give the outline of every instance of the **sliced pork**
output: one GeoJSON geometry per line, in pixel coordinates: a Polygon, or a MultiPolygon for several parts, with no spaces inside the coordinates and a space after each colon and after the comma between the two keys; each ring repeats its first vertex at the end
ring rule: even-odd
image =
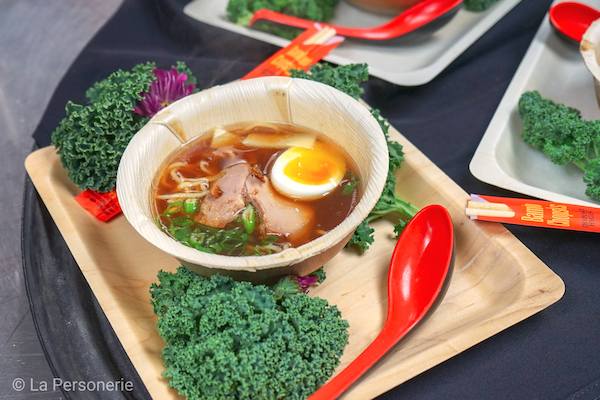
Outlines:
{"type": "Polygon", "coordinates": [[[250,174],[251,168],[247,163],[242,163],[227,167],[223,171],[223,176],[212,183],[209,193],[202,201],[200,207],[200,212],[196,217],[196,221],[202,224],[217,228],[222,228],[234,221],[238,214],[246,206],[245,184],[250,174]]]}
{"type": "Polygon", "coordinates": [[[266,177],[258,177],[252,174],[246,179],[246,192],[249,200],[258,210],[261,218],[262,228],[266,234],[277,234],[282,236],[294,245],[301,243],[306,239],[315,223],[315,217],[314,210],[305,204],[288,199],[275,192],[270,183],[266,177]]]}

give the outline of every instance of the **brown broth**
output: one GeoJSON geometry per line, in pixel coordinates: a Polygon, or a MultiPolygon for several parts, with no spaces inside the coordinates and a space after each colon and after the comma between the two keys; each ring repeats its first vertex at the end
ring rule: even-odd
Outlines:
{"type": "MultiPolygon", "coordinates": [[[[338,186],[326,196],[315,200],[294,200],[279,194],[273,189],[277,197],[285,198],[289,205],[311,210],[314,222],[310,229],[292,238],[273,234],[260,227],[247,237],[247,242],[244,246],[231,249],[221,250],[218,246],[210,249],[186,241],[188,230],[201,229],[204,234],[217,236],[232,228],[236,238],[243,237],[244,226],[239,218],[222,228],[207,228],[204,233],[204,225],[194,219],[198,219],[201,205],[205,198],[197,200],[197,211],[190,213],[185,211],[176,199],[166,200],[156,197],[181,192],[180,182],[173,179],[171,166],[178,165],[175,170],[186,179],[205,178],[213,179],[222,176],[224,168],[241,163],[247,163],[253,167],[251,174],[269,176],[274,160],[284,149],[257,148],[244,146],[241,142],[249,133],[272,132],[281,134],[310,131],[297,125],[275,124],[261,125],[253,123],[243,123],[223,128],[240,137],[240,143],[217,148],[210,147],[212,136],[210,132],[187,144],[171,156],[160,170],[153,185],[152,200],[155,206],[155,213],[161,227],[168,233],[185,244],[202,250],[221,254],[236,255],[258,255],[276,252],[288,246],[297,247],[321,236],[341,223],[351,212],[359,200],[358,184],[351,191],[343,188],[352,178],[359,179],[352,159],[338,145],[333,145],[346,159],[346,176],[338,186]],[[190,224],[189,228],[179,228],[178,224],[190,224]],[[185,218],[193,220],[191,223],[185,222],[185,218]]],[[[208,189],[209,195],[217,198],[221,195],[214,192],[216,188],[212,180],[208,189]]],[[[322,135],[317,133],[317,140],[332,144],[322,135]]],[[[258,223],[262,220],[259,214],[258,223]]],[[[194,190],[201,191],[196,186],[194,190]]],[[[256,213],[261,214],[257,208],[256,213]]]]}

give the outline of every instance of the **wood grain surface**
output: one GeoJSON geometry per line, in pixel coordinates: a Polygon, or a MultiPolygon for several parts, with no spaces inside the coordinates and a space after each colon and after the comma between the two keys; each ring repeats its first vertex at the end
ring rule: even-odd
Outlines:
{"type": "MultiPolygon", "coordinates": [[[[563,281],[500,224],[471,222],[463,213],[468,195],[418,150],[394,131],[392,136],[406,146],[406,162],[399,172],[397,189],[401,196],[419,206],[435,203],[445,205],[452,215],[456,236],[456,261],[447,294],[435,312],[387,356],[346,394],[346,399],[364,399],[374,397],[541,310],[558,300],[564,293],[563,281]]],[[[52,146],[33,153],[26,161],[26,168],[131,360],[154,398],[163,400],[178,398],[161,376],[162,368],[160,353],[163,344],[155,328],[156,319],[151,310],[148,287],[155,279],[158,269],[173,270],[179,265],[174,259],[148,244],[131,228],[123,216],[107,224],[96,221],[76,204],[72,196],[78,191],[69,181],[52,146]]],[[[394,243],[391,224],[381,221],[376,227],[376,243],[363,257],[345,250],[327,264],[327,281],[311,293],[336,304],[350,324],[350,340],[342,359],[341,368],[358,355],[377,334],[385,316],[387,267],[394,243]]]]}

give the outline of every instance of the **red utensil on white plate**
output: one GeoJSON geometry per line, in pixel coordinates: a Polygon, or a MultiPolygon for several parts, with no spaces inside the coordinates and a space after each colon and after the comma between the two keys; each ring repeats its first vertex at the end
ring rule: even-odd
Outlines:
{"type": "MultiPolygon", "coordinates": [[[[423,0],[399,14],[388,22],[375,27],[366,28],[342,26],[331,24],[323,23],[323,25],[329,26],[335,29],[338,35],[344,36],[350,38],[362,39],[380,41],[394,39],[415,31],[437,20],[453,11],[462,4],[462,0],[423,0]]],[[[307,29],[313,26],[317,21],[310,20],[292,16],[267,9],[262,9],[255,12],[249,24],[251,26],[260,21],[267,21],[303,29],[307,29]]]]}

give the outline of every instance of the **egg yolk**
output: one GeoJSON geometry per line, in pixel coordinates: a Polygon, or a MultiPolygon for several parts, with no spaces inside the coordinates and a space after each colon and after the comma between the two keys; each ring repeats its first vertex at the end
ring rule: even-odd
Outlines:
{"type": "Polygon", "coordinates": [[[292,149],[294,156],[286,164],[283,170],[285,175],[296,182],[308,185],[319,185],[338,180],[345,174],[345,161],[342,155],[330,147],[323,143],[316,143],[312,149],[296,147],[292,149]]]}

